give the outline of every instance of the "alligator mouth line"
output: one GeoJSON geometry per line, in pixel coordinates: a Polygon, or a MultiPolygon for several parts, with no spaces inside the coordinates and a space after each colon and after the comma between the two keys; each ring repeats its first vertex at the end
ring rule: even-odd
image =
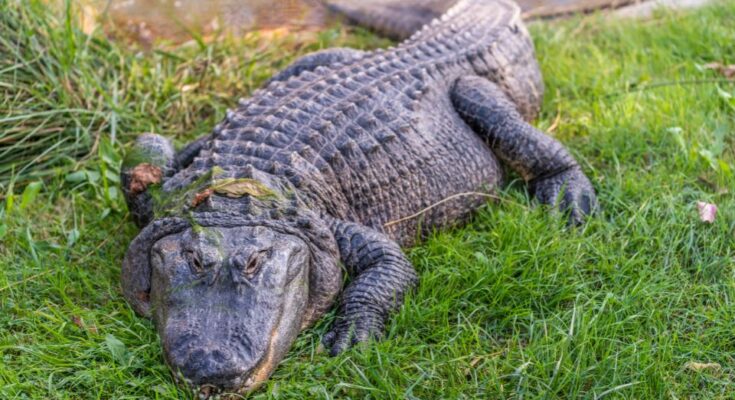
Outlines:
{"type": "MultiPolygon", "coordinates": [[[[276,326],[272,331],[270,335],[270,345],[266,354],[258,365],[255,370],[252,371],[242,387],[238,392],[242,393],[246,393],[256,389],[267,380],[275,369],[276,360],[274,360],[274,351],[273,351],[275,344],[279,337],[278,326],[276,326]]],[[[279,324],[281,321],[279,317],[279,324]]]]}
{"type": "Polygon", "coordinates": [[[274,353],[274,348],[279,338],[278,328],[280,327],[281,318],[279,318],[279,324],[271,330],[269,346],[266,353],[252,370],[248,374],[241,377],[243,383],[240,387],[232,388],[223,388],[213,384],[206,384],[196,385],[180,371],[171,369],[175,383],[189,388],[196,387],[198,398],[203,400],[208,399],[221,394],[235,394],[244,395],[258,389],[262,384],[266,382],[274,370],[277,363],[274,353]]]}

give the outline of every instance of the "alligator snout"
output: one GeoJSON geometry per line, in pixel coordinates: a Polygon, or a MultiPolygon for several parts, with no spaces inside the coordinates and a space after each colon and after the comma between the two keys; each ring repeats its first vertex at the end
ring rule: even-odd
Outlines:
{"type": "MultiPolygon", "coordinates": [[[[161,337],[165,359],[181,381],[210,395],[221,393],[244,393],[255,389],[267,379],[295,339],[310,312],[310,287],[314,253],[303,239],[268,227],[244,226],[228,228],[199,227],[161,238],[151,249],[151,279],[150,302],[154,320],[161,337]]],[[[320,286],[315,286],[320,297],[324,293],[320,286]]],[[[325,299],[330,302],[336,291],[325,299]]]]}
{"type": "Polygon", "coordinates": [[[207,349],[199,348],[194,350],[187,356],[178,358],[172,362],[172,367],[180,372],[191,384],[196,386],[203,385],[213,385],[222,388],[232,389],[241,387],[245,381],[250,370],[239,362],[233,352],[227,349],[221,348],[207,349]]]}

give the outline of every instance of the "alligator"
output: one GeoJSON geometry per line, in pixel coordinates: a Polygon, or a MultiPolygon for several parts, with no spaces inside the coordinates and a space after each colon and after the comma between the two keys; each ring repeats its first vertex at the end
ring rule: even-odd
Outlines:
{"type": "Polygon", "coordinates": [[[129,246],[122,265],[122,292],[136,313],[152,319],[161,338],[164,358],[176,377],[202,393],[249,392],[267,380],[300,333],[336,306],[335,321],[321,343],[334,356],[360,343],[382,338],[389,316],[398,309],[419,278],[401,248],[411,246],[431,231],[466,221],[472,212],[496,195],[508,167],[528,184],[529,191],[553,213],[568,216],[571,225],[580,223],[597,209],[596,193],[581,168],[562,144],[530,125],[540,109],[544,87],[532,44],[516,4],[508,0],[460,0],[446,10],[395,1],[344,0],[330,5],[350,20],[403,41],[391,48],[366,51],[343,48],[329,49],[303,56],[244,99],[208,134],[175,152],[169,139],[151,133],[139,136],[123,163],[122,184],[129,210],[140,231],[129,246]]]}

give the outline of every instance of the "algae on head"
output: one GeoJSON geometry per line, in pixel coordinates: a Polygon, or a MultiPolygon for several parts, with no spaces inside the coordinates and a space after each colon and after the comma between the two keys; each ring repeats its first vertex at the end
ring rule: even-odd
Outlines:
{"type": "Polygon", "coordinates": [[[164,191],[161,185],[155,185],[149,188],[149,192],[152,196],[154,215],[157,217],[162,217],[180,215],[184,213],[191,208],[192,201],[196,194],[207,188],[211,179],[213,174],[213,169],[206,173],[190,184],[182,188],[169,191],[164,191]]]}
{"type": "Polygon", "coordinates": [[[152,149],[141,146],[134,146],[125,156],[123,160],[123,168],[126,169],[133,168],[138,165],[146,163],[165,169],[169,161],[166,155],[152,149]]]}
{"type": "Polygon", "coordinates": [[[258,198],[276,197],[276,194],[269,188],[261,182],[257,180],[249,178],[227,178],[223,179],[215,179],[210,187],[215,193],[224,195],[228,197],[235,198],[242,197],[246,195],[258,198]]]}
{"type": "Polygon", "coordinates": [[[154,185],[148,188],[150,194],[153,200],[154,216],[161,217],[179,215],[197,207],[203,200],[214,194],[220,195],[230,198],[240,198],[246,196],[263,200],[276,200],[280,198],[276,192],[260,181],[252,178],[216,178],[223,175],[224,171],[220,167],[216,166],[190,184],[185,187],[167,192],[163,190],[160,184],[154,185]]]}

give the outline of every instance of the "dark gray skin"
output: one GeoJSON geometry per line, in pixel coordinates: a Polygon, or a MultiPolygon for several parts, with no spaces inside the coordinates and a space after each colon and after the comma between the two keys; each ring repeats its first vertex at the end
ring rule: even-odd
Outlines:
{"type": "MultiPolygon", "coordinates": [[[[489,197],[503,181],[502,161],[522,177],[540,202],[568,212],[572,223],[579,223],[596,208],[595,190],[564,146],[526,123],[539,112],[543,87],[531,40],[520,19],[518,6],[506,0],[461,0],[444,15],[392,49],[367,52],[348,49],[326,50],[301,58],[240,104],[214,131],[175,154],[168,140],[151,134],[140,136],[123,171],[123,187],[132,215],[142,230],[132,243],[123,264],[122,283],[125,296],[138,313],[154,320],[162,340],[166,360],[181,379],[209,393],[221,390],[247,392],[266,380],[291,346],[297,334],[325,314],[339,297],[336,323],[322,341],[333,355],[359,343],[382,337],[387,319],[402,303],[404,296],[417,282],[416,273],[399,246],[409,246],[428,231],[462,222],[489,197]],[[350,282],[342,291],[344,270],[350,282]]],[[[333,7],[354,21],[401,39],[437,16],[437,7],[352,0],[333,7]]]]}

